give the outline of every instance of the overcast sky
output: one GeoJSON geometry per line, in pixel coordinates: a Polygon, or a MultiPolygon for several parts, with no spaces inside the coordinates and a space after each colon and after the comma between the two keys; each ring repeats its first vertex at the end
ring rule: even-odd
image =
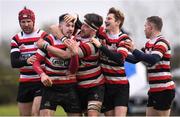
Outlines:
{"type": "Polygon", "coordinates": [[[25,6],[26,6],[34,11],[36,15],[36,27],[40,27],[42,24],[55,22],[55,24],[58,20],[59,15],[63,14],[64,13],[73,13],[77,12],[80,16],[82,16],[87,13],[92,12],[98,13],[104,16],[105,16],[109,8],[113,6],[117,7],[118,1],[116,0],[112,1],[114,0],[109,1],[101,0],[0,0],[1,2],[1,12],[2,10],[1,17],[1,26],[2,24],[1,34],[10,35],[14,35],[17,30],[18,32],[19,26],[19,25],[17,17],[19,11],[25,6]]]}
{"type": "Polygon", "coordinates": [[[175,23],[174,27],[180,27],[179,23],[180,19],[179,15],[179,11],[177,11],[175,7],[176,3],[180,6],[180,0],[0,0],[0,37],[0,41],[2,37],[6,37],[9,42],[11,37],[15,35],[20,29],[17,16],[20,10],[25,6],[26,6],[34,11],[36,15],[36,27],[41,28],[42,25],[52,23],[58,23],[58,16],[64,13],[78,13],[81,17],[87,13],[91,13],[92,12],[97,13],[101,15],[105,18],[109,8],[114,7],[121,9],[125,14],[126,19],[124,24],[124,28],[129,31],[130,31],[131,35],[137,44],[144,44],[146,40],[143,38],[145,38],[143,30],[146,17],[153,15],[158,15],[162,17],[164,21],[164,26],[163,31],[166,36],[171,39],[173,38],[172,44],[180,44],[179,38],[180,39],[179,35],[175,35],[180,33],[180,28],[175,32],[170,29],[173,29],[172,23],[175,23]],[[177,13],[176,17],[170,17],[173,13],[177,13]]]}

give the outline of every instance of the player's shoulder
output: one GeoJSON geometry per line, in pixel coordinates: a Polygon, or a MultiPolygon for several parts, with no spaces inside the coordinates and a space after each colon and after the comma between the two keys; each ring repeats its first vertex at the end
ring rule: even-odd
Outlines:
{"type": "Polygon", "coordinates": [[[127,34],[123,32],[122,31],[119,35],[120,40],[122,41],[123,40],[127,40],[125,41],[129,40],[132,41],[128,34],[127,34]]]}
{"type": "Polygon", "coordinates": [[[22,37],[23,33],[24,32],[18,32],[20,33],[16,33],[11,39],[12,40],[17,41],[22,37]]]}
{"type": "Polygon", "coordinates": [[[164,36],[160,36],[156,41],[155,43],[157,43],[162,42],[167,44],[168,46],[170,44],[169,40],[167,40],[164,36]]]}

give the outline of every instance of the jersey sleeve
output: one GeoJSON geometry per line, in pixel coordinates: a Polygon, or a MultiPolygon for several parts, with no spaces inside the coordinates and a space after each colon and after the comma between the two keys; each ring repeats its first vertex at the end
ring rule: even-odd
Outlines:
{"type": "Polygon", "coordinates": [[[45,55],[46,55],[42,50],[38,49],[36,55],[35,53],[36,59],[37,60],[33,63],[33,67],[34,69],[39,75],[44,72],[42,68],[41,67],[40,63],[45,59],[45,55]]]}
{"type": "Polygon", "coordinates": [[[22,57],[21,56],[20,50],[18,45],[18,41],[16,37],[17,35],[13,37],[11,41],[11,49],[10,53],[11,65],[13,68],[18,68],[28,65],[26,61],[28,60],[22,57]]]}
{"type": "Polygon", "coordinates": [[[94,55],[98,50],[98,48],[93,44],[89,42],[85,43],[81,43],[79,47],[78,52],[80,58],[86,57],[92,55],[94,55]]]}
{"type": "Polygon", "coordinates": [[[128,34],[123,34],[123,38],[121,40],[118,45],[117,52],[122,55],[122,60],[124,61],[128,55],[128,51],[129,52],[127,47],[125,47],[124,42],[125,41],[131,41],[131,39],[126,35],[128,34]]]}
{"type": "Polygon", "coordinates": [[[99,49],[111,60],[119,64],[123,63],[122,58],[123,60],[122,56],[123,58],[122,54],[120,54],[116,52],[114,52],[110,50],[106,47],[102,45],[99,49]]]}
{"type": "Polygon", "coordinates": [[[158,41],[157,44],[156,42],[151,53],[152,54],[156,54],[160,56],[162,58],[165,52],[166,53],[168,51],[168,47],[167,43],[162,41],[158,41]]]}
{"type": "Polygon", "coordinates": [[[71,74],[75,74],[77,72],[79,65],[79,59],[78,55],[75,55],[71,57],[70,61],[69,70],[71,74]]]}
{"type": "MultiPolygon", "coordinates": [[[[44,72],[41,67],[40,63],[45,60],[47,53],[48,53],[47,50],[43,49],[38,49],[35,55],[37,59],[33,64],[33,67],[35,70],[39,75],[44,72]]],[[[49,36],[51,35],[48,35],[43,38],[48,44],[49,42],[49,45],[53,45],[53,42],[51,37],[49,36]]]]}

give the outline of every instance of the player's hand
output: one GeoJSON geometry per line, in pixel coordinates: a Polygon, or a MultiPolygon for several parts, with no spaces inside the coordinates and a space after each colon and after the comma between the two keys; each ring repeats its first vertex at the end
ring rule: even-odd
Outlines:
{"type": "Polygon", "coordinates": [[[74,54],[78,54],[78,47],[79,49],[78,44],[75,40],[71,39],[66,39],[64,42],[64,43],[66,46],[67,47],[68,47],[70,51],[74,54]]]}
{"type": "Polygon", "coordinates": [[[47,42],[45,41],[44,41],[41,37],[36,43],[37,47],[41,49],[43,48],[43,45],[47,42]]]}
{"type": "Polygon", "coordinates": [[[67,14],[69,15],[65,15],[64,18],[65,22],[68,23],[72,21],[73,19],[75,23],[76,22],[78,15],[76,14],[67,14]]]}
{"type": "Polygon", "coordinates": [[[48,76],[44,73],[43,72],[40,76],[41,78],[41,82],[42,82],[44,86],[48,87],[52,86],[53,82],[52,81],[49,77],[50,76],[48,76]]]}
{"type": "Polygon", "coordinates": [[[101,47],[102,45],[99,40],[95,38],[91,38],[90,42],[91,40],[91,43],[94,43],[97,48],[101,47]]]}
{"type": "Polygon", "coordinates": [[[69,48],[74,55],[78,55],[78,51],[79,47],[78,43],[74,40],[71,39],[71,43],[72,42],[69,48]]]}
{"type": "Polygon", "coordinates": [[[53,24],[55,25],[51,25],[49,28],[50,33],[57,38],[60,39],[64,36],[60,30],[59,28],[59,24],[53,24]]]}
{"type": "Polygon", "coordinates": [[[27,64],[32,65],[36,60],[37,59],[35,55],[33,55],[27,59],[27,64]]]}
{"type": "Polygon", "coordinates": [[[135,48],[133,42],[129,40],[124,41],[122,42],[126,48],[128,48],[129,51],[133,52],[135,48]]]}
{"type": "Polygon", "coordinates": [[[67,78],[70,79],[76,79],[76,74],[72,74],[68,71],[66,74],[67,78]]]}

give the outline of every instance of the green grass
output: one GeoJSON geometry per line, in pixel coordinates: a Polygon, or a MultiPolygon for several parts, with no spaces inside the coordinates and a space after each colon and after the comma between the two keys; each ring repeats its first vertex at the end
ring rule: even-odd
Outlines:
{"type": "MultiPolygon", "coordinates": [[[[0,116],[18,116],[19,115],[19,111],[18,110],[17,105],[0,105],[0,116]]],[[[58,107],[55,113],[55,116],[66,116],[66,114],[62,108],[60,107],[58,107]]]]}
{"type": "Polygon", "coordinates": [[[17,117],[18,113],[18,109],[16,105],[3,105],[1,106],[0,107],[0,116],[9,116],[16,115],[17,117]]]}

